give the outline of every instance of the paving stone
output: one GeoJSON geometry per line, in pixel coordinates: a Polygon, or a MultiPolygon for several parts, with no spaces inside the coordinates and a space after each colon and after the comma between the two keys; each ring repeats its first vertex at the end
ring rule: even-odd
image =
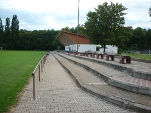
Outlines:
{"type": "MultiPolygon", "coordinates": [[[[15,113],[47,113],[45,112],[52,113],[70,113],[68,112],[75,113],[91,113],[89,112],[99,113],[107,111],[112,112],[114,113],[116,109],[117,110],[123,112],[123,111],[129,113],[134,111],[131,110],[122,108],[118,106],[112,104],[94,96],[84,91],[76,85],[72,78],[70,76],[66,71],[50,53],[47,58],[46,62],[44,66],[43,71],[41,74],[41,81],[38,81],[38,73],[36,76],[36,100],[33,100],[32,87],[33,83],[32,78],[29,80],[29,84],[26,86],[25,90],[18,103],[14,112],[15,113]]],[[[87,78],[88,82],[90,81],[87,78]]],[[[97,78],[96,81],[98,81],[97,78]]]]}

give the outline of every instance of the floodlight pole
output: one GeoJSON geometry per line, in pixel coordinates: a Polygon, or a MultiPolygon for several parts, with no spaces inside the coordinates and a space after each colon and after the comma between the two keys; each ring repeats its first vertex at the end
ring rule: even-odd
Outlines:
{"type": "Polygon", "coordinates": [[[77,53],[78,51],[78,38],[79,26],[79,4],[80,0],[78,0],[78,19],[77,32],[77,53]]]}

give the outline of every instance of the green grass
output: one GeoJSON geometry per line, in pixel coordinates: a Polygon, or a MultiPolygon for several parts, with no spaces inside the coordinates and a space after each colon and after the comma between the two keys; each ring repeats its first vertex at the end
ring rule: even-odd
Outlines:
{"type": "Polygon", "coordinates": [[[22,91],[25,85],[26,84],[27,84],[32,72],[42,57],[46,52],[38,51],[0,51],[0,113],[9,111],[10,106],[16,103],[18,98],[18,94],[22,91]]]}
{"type": "Polygon", "coordinates": [[[151,60],[151,55],[145,54],[125,54],[123,55],[128,55],[132,57],[133,58],[142,59],[151,60]]]}

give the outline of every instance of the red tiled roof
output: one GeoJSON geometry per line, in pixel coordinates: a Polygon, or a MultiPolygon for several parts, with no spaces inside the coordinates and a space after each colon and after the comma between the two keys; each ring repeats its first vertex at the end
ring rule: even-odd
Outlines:
{"type": "Polygon", "coordinates": [[[77,43],[78,42],[80,44],[89,44],[90,42],[90,41],[86,36],[78,35],[78,36],[77,38],[77,34],[69,33],[71,32],[65,32],[64,30],[64,32],[67,36],[73,40],[75,40],[73,41],[77,43]]]}
{"type": "Polygon", "coordinates": [[[66,31],[61,31],[58,36],[57,38],[62,44],[67,45],[77,44],[78,41],[78,44],[90,44],[90,40],[85,36],[80,35],[79,34],[77,38],[77,34],[68,32],[66,31]],[[69,41],[67,43],[67,40],[71,40],[69,41]],[[66,39],[67,38],[69,39],[66,39]]]}

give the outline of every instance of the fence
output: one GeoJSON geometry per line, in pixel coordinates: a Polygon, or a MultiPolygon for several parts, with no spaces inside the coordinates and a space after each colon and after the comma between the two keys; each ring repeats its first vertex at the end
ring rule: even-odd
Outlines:
{"type": "Polygon", "coordinates": [[[38,71],[39,78],[39,82],[40,80],[41,75],[40,77],[41,72],[43,72],[43,68],[47,57],[47,54],[45,54],[41,59],[32,73],[33,81],[33,100],[37,99],[35,97],[35,79],[36,71],[38,71]],[[41,67],[41,68],[40,69],[40,67],[41,67]]]}
{"type": "Polygon", "coordinates": [[[138,51],[134,51],[130,50],[128,51],[123,51],[123,53],[127,53],[138,54],[146,54],[150,55],[151,54],[151,50],[138,51]]]}

